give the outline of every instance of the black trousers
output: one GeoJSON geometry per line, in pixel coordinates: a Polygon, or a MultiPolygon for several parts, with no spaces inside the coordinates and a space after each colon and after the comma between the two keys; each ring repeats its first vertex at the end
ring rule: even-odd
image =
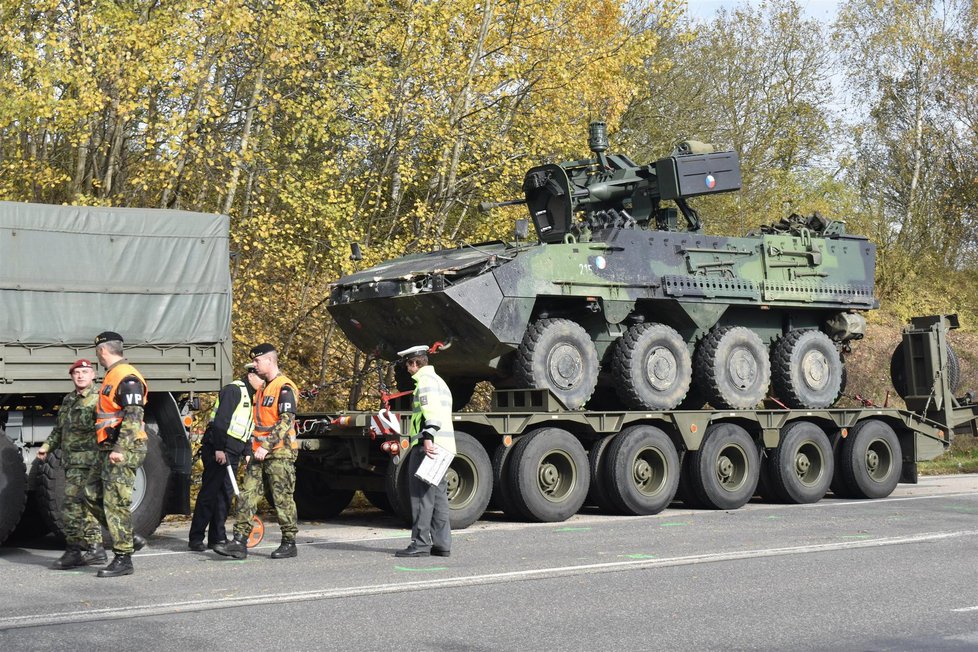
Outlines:
{"type": "Polygon", "coordinates": [[[202,445],[201,456],[204,467],[200,488],[193,514],[189,535],[189,542],[203,541],[206,529],[208,545],[227,540],[225,524],[233,494],[233,490],[228,472],[230,466],[236,472],[240,456],[225,450],[229,466],[219,464],[215,459],[215,448],[206,440],[202,445]]]}

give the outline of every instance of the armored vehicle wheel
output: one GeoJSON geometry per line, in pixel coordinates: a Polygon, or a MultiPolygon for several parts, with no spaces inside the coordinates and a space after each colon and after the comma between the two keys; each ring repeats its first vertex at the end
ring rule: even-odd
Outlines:
{"type": "Polygon", "coordinates": [[[399,463],[395,464],[393,458],[389,463],[385,479],[385,492],[391,504],[394,516],[403,523],[411,525],[412,519],[410,500],[409,477],[407,470],[406,452],[401,454],[399,463]]]}
{"type": "MultiPolygon", "coordinates": [[[[891,380],[894,388],[899,396],[904,399],[910,394],[909,380],[906,373],[904,359],[905,344],[902,340],[895,349],[891,357],[890,368],[891,380]]],[[[948,383],[952,393],[958,390],[960,383],[960,364],[957,354],[948,343],[946,350],[948,361],[948,383]]]]}
{"type": "Polygon", "coordinates": [[[767,460],[766,478],[771,497],[780,502],[799,504],[818,502],[827,492],[833,477],[834,467],[834,460],[832,448],[828,438],[823,430],[813,423],[804,421],[798,421],[790,424],[781,431],[781,440],[778,447],[767,460]]]}
{"type": "Polygon", "coordinates": [[[16,526],[21,517],[25,505],[27,492],[27,471],[19,449],[0,430],[0,543],[7,539],[16,526]]]}
{"type": "Polygon", "coordinates": [[[323,468],[313,464],[297,464],[295,469],[296,475],[294,498],[299,519],[325,519],[334,517],[341,513],[352,501],[355,491],[351,490],[334,489],[329,485],[328,476],[323,468]]]}
{"type": "Polygon", "coordinates": [[[621,512],[609,496],[608,484],[610,479],[608,471],[607,456],[608,447],[617,434],[613,434],[602,438],[593,443],[588,453],[590,480],[589,492],[586,502],[597,507],[601,512],[615,514],[621,512]]]}
{"type": "Polygon", "coordinates": [[[827,408],[838,399],[842,387],[843,365],[840,355],[831,339],[820,330],[791,330],[775,342],[772,357],[772,385],[776,393],[789,408],[811,409],[827,408]]]}
{"type": "Polygon", "coordinates": [[[721,409],[750,409],[757,405],[764,397],[770,382],[770,362],[767,350],[759,336],[746,327],[723,326],[714,329],[698,346],[695,359],[696,387],[714,407],[721,409]]]}
{"type": "Polygon", "coordinates": [[[759,480],[760,459],[758,449],[746,430],[733,423],[718,423],[708,427],[700,448],[689,452],[690,459],[688,471],[692,474],[689,479],[697,501],[703,507],[714,509],[736,509],[747,503],[754,494],[759,480]]]}
{"type": "Polygon", "coordinates": [[[846,487],[854,498],[882,498],[891,494],[900,480],[902,468],[902,453],[898,437],[892,428],[885,422],[875,419],[868,419],[857,424],[842,442],[841,457],[843,476],[846,487]]]}
{"type": "Polygon", "coordinates": [[[685,342],[678,332],[665,324],[643,323],[631,327],[617,342],[611,365],[618,394],[622,401],[631,409],[667,410],[678,406],[688,392],[692,376],[692,360],[685,342]]]}
{"type": "Polygon", "coordinates": [[[480,518],[487,508],[492,490],[492,464],[483,446],[473,437],[465,433],[456,431],[455,436],[457,452],[447,473],[447,490],[450,513],[451,529],[456,530],[466,528],[480,518]]]}
{"type": "Polygon", "coordinates": [[[578,409],[586,403],[596,387],[599,366],[596,350],[588,334],[581,326],[569,319],[540,319],[530,324],[517,351],[514,368],[517,381],[524,388],[549,389],[570,410],[578,409]]]}
{"type": "Polygon", "coordinates": [[[526,513],[522,511],[514,497],[509,477],[509,473],[511,454],[515,444],[507,447],[501,443],[495,450],[492,457],[492,470],[493,486],[490,501],[490,505],[494,508],[502,511],[510,517],[516,519],[527,519],[526,513]]]}
{"type": "Polygon", "coordinates": [[[587,455],[579,441],[568,432],[558,428],[543,428],[522,437],[515,445],[510,457],[509,475],[513,490],[514,499],[530,520],[542,522],[557,522],[566,520],[580,509],[587,495],[590,482],[587,455]]]}
{"type": "Polygon", "coordinates": [[[659,428],[646,425],[637,425],[628,428],[616,435],[606,454],[606,466],[610,497],[623,513],[639,515],[654,515],[666,508],[675,496],[679,481],[679,458],[672,440],[659,428]]]}

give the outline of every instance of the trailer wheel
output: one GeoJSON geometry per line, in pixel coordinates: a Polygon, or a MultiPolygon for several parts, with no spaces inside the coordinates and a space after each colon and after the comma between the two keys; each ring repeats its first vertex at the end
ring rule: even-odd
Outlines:
{"type": "Polygon", "coordinates": [[[805,421],[796,421],[785,427],[781,433],[781,438],[778,448],[773,451],[767,461],[767,479],[769,488],[773,490],[774,498],[780,502],[802,504],[818,502],[827,492],[833,478],[834,462],[832,447],[827,436],[823,430],[813,423],[805,421]]]}
{"type": "Polygon", "coordinates": [[[587,455],[579,441],[567,431],[557,428],[543,428],[521,438],[514,447],[509,471],[516,501],[530,520],[542,522],[557,522],[565,520],[577,512],[583,504],[588,492],[590,482],[587,455]]]}
{"type": "Polygon", "coordinates": [[[680,465],[681,469],[677,491],[676,498],[682,502],[685,507],[693,509],[698,508],[702,508],[706,506],[698,497],[693,482],[694,472],[692,468],[693,458],[692,451],[687,451],[683,457],[680,465]]]}
{"type": "Polygon", "coordinates": [[[690,452],[689,478],[697,500],[703,507],[715,509],[736,509],[747,503],[754,494],[759,478],[760,456],[756,445],[745,429],[733,423],[718,423],[708,427],[700,448],[690,452]]]}
{"type": "Polygon", "coordinates": [[[900,480],[902,468],[902,453],[898,437],[892,428],[885,422],[875,419],[868,419],[857,424],[843,442],[841,452],[843,476],[847,487],[855,498],[882,498],[891,494],[900,480]]]}
{"type": "Polygon", "coordinates": [[[484,448],[474,437],[463,432],[455,431],[455,439],[457,452],[447,473],[447,489],[450,512],[450,523],[453,530],[466,528],[480,518],[485,511],[492,493],[492,464],[484,448]]]}
{"type": "Polygon", "coordinates": [[[697,347],[694,370],[697,387],[714,407],[721,409],[750,409],[757,405],[766,394],[771,374],[769,354],[760,337],[750,329],[744,327],[723,326],[714,329],[697,347]]]}
{"type": "Polygon", "coordinates": [[[386,471],[385,484],[385,492],[392,508],[393,515],[401,522],[408,525],[412,524],[413,520],[410,501],[409,474],[407,470],[407,456],[410,448],[401,454],[397,465],[392,458],[386,471]]]}
{"type": "Polygon", "coordinates": [[[295,468],[296,476],[294,498],[298,516],[302,519],[326,519],[335,517],[348,507],[356,491],[351,490],[333,489],[324,470],[312,464],[296,464],[295,468]]]}
{"type": "Polygon", "coordinates": [[[616,388],[621,399],[628,407],[641,410],[669,410],[679,405],[689,391],[692,375],[692,360],[685,341],[674,329],[665,324],[653,323],[642,323],[631,327],[617,342],[611,364],[616,388]]]}
{"type": "Polygon", "coordinates": [[[27,494],[27,470],[19,449],[0,430],[0,543],[6,540],[17,525],[23,512],[27,494]]]}
{"type": "Polygon", "coordinates": [[[827,335],[816,329],[791,330],[775,342],[772,355],[772,382],[783,402],[791,408],[808,409],[826,408],[833,404],[839,396],[842,386],[843,364],[836,346],[827,335]]]}
{"type": "Polygon", "coordinates": [[[538,320],[530,324],[518,349],[514,366],[518,383],[525,388],[549,389],[569,409],[574,410],[584,405],[594,392],[597,383],[599,366],[595,346],[587,332],[579,324],[567,319],[548,319],[538,320]]]}
{"type": "Polygon", "coordinates": [[[647,425],[639,425],[630,427],[616,435],[607,452],[606,466],[610,497],[622,512],[638,515],[649,515],[659,513],[669,505],[677,491],[679,479],[679,458],[672,440],[661,429],[647,425]]]}
{"type": "Polygon", "coordinates": [[[513,489],[510,483],[509,473],[511,453],[516,444],[507,447],[501,443],[495,450],[492,457],[492,463],[493,485],[490,502],[493,507],[502,511],[508,516],[514,519],[527,519],[527,514],[520,509],[513,495],[513,489]]]}
{"type": "Polygon", "coordinates": [[[592,444],[591,448],[588,452],[590,483],[588,495],[586,502],[595,506],[604,513],[617,514],[620,510],[610,497],[608,488],[609,480],[607,457],[608,446],[617,435],[613,434],[602,438],[592,444]]]}

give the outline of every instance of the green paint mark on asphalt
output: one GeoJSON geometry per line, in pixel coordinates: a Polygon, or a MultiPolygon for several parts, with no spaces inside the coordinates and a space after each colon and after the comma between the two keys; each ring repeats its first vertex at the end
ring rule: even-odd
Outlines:
{"type": "Polygon", "coordinates": [[[867,539],[871,538],[870,535],[842,535],[842,538],[847,539],[867,539]]]}
{"type": "Polygon", "coordinates": [[[781,516],[774,515],[770,515],[765,518],[768,520],[780,520],[784,518],[781,516]]]}
{"type": "Polygon", "coordinates": [[[687,522],[665,522],[660,524],[660,527],[669,527],[686,526],[690,524],[687,522]]]}
{"type": "Polygon", "coordinates": [[[396,565],[395,568],[396,570],[408,572],[431,572],[447,570],[447,567],[437,567],[417,568],[407,567],[396,565]]]}
{"type": "Polygon", "coordinates": [[[657,557],[656,555],[637,553],[627,554],[621,556],[631,559],[653,559],[657,557]]]}
{"type": "Polygon", "coordinates": [[[589,527],[576,527],[569,526],[565,527],[561,527],[554,530],[556,532],[565,532],[584,531],[588,531],[592,529],[589,527]]]}

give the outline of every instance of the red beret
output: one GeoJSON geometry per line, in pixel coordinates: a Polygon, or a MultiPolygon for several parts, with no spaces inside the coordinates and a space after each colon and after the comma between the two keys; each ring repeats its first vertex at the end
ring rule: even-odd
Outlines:
{"type": "Polygon", "coordinates": [[[69,376],[75,370],[79,368],[94,368],[92,364],[89,360],[85,359],[79,359],[74,362],[69,368],[69,376]]]}

